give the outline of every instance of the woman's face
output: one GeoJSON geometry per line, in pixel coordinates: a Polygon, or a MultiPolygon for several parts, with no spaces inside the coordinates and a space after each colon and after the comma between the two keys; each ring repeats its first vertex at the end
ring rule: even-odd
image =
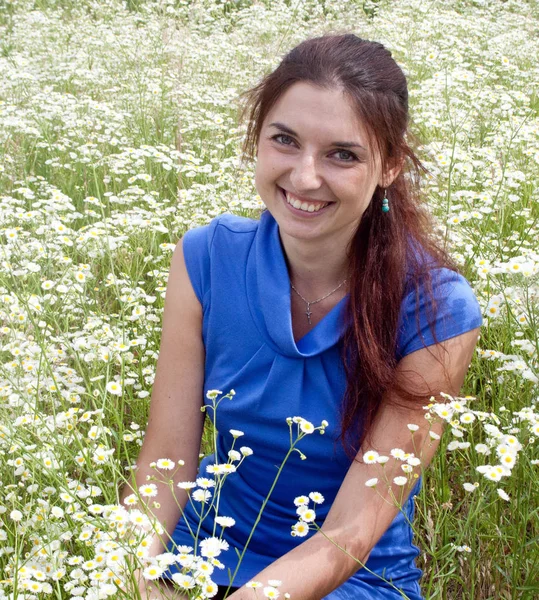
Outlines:
{"type": "Polygon", "coordinates": [[[371,199],[377,185],[387,187],[399,171],[389,174],[383,178],[379,158],[369,147],[367,136],[350,103],[340,88],[322,89],[305,82],[298,82],[291,86],[277,101],[263,122],[258,148],[255,175],[256,188],[263,202],[278,223],[283,240],[287,236],[303,240],[332,240],[346,247],[371,199]]]}

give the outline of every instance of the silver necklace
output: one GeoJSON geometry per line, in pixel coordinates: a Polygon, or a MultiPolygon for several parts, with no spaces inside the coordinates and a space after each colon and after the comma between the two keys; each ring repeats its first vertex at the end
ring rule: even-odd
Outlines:
{"type": "Polygon", "coordinates": [[[325,299],[331,295],[339,289],[346,283],[347,279],[344,279],[338,286],[328,293],[322,297],[318,299],[313,301],[309,301],[304,298],[298,291],[291,282],[291,287],[301,299],[306,303],[307,309],[305,313],[308,319],[309,326],[311,323],[311,317],[312,313],[310,310],[310,306],[315,304],[325,299]]]}

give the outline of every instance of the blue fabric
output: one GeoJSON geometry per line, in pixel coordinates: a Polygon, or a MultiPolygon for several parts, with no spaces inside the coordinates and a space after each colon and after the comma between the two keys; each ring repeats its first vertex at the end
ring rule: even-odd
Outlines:
{"type": "MultiPolygon", "coordinates": [[[[233,517],[237,524],[223,533],[232,548],[218,557],[228,568],[214,571],[212,578],[219,585],[229,584],[228,570],[234,571],[238,558],[234,547],[241,552],[263,501],[289,448],[289,430],[285,419],[290,416],[301,416],[318,426],[324,418],[330,423],[325,435],[314,434],[303,439],[299,447],[308,458],[304,462],[296,452],[291,456],[273,492],[246,552],[233,585],[239,586],[254,578],[259,572],[305,539],[290,536],[291,527],[297,520],[294,498],[316,490],[325,496],[325,502],[317,507],[318,524],[325,519],[351,462],[336,439],[339,431],[339,408],[345,389],[345,380],[341,357],[342,316],[347,298],[343,298],[313,329],[296,343],[293,337],[290,304],[290,284],[277,224],[267,210],[258,221],[227,214],[215,218],[210,224],[187,232],[183,244],[186,267],[195,292],[203,307],[203,337],[206,350],[204,391],[218,389],[224,392],[235,389],[235,397],[220,404],[216,415],[217,455],[203,458],[199,473],[205,477],[207,464],[227,462],[227,454],[234,441],[229,429],[238,429],[246,433],[234,446],[250,446],[254,452],[225,482],[220,497],[219,514],[233,517]]],[[[413,600],[422,598],[418,582],[422,573],[413,562],[419,551],[412,543],[412,531],[406,519],[413,520],[414,502],[411,498],[372,551],[366,567],[402,590],[413,600]]],[[[438,303],[436,326],[437,341],[441,341],[479,326],[481,322],[480,309],[470,287],[463,277],[441,269],[436,278],[435,293],[438,303]]],[[[416,297],[412,292],[404,298],[400,327],[398,355],[402,356],[434,341],[425,316],[424,298],[419,298],[421,314],[419,336],[415,317],[416,297]]],[[[327,596],[326,600],[403,598],[392,587],[365,570],[360,570],[343,585],[327,596]]],[[[194,545],[184,519],[197,529],[198,519],[189,503],[172,537],[176,545],[194,545]]],[[[200,539],[213,535],[213,513],[202,523],[200,539]]],[[[411,496],[421,489],[419,480],[411,496]]]]}

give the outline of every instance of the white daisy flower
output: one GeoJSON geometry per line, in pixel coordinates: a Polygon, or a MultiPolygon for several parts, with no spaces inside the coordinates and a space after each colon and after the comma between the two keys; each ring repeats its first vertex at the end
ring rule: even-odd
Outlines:
{"type": "Polygon", "coordinates": [[[212,495],[210,491],[208,490],[201,489],[197,489],[193,492],[192,496],[193,500],[197,502],[206,503],[208,502],[212,495]]]}
{"type": "Polygon", "coordinates": [[[167,458],[161,458],[163,459],[159,459],[156,463],[157,468],[167,470],[172,470],[175,466],[175,462],[167,458]]]}
{"type": "Polygon", "coordinates": [[[107,382],[106,389],[110,394],[120,396],[122,395],[122,389],[121,385],[117,382],[115,381],[107,382]]]}
{"type": "Polygon", "coordinates": [[[172,576],[173,581],[182,589],[190,589],[194,588],[196,584],[195,580],[192,576],[178,573],[174,573],[172,576]]]}
{"type": "Polygon", "coordinates": [[[217,516],[219,517],[215,517],[215,522],[219,525],[224,528],[229,527],[231,527],[235,525],[235,521],[232,517],[222,516],[217,516]]]}
{"type": "Polygon", "coordinates": [[[153,497],[157,496],[158,491],[156,485],[152,483],[148,484],[145,484],[139,487],[139,492],[141,496],[148,497],[153,497]]]}
{"type": "Polygon", "coordinates": [[[371,464],[376,463],[378,458],[379,458],[379,453],[373,450],[369,450],[363,454],[363,462],[366,464],[371,464]]]}
{"type": "MultiPolygon", "coordinates": [[[[301,520],[305,521],[306,522],[311,522],[315,521],[316,517],[316,512],[312,509],[306,509],[301,512],[300,516],[301,520]]],[[[297,510],[299,511],[302,507],[301,507],[297,510]]]]}
{"type": "Polygon", "coordinates": [[[314,503],[319,504],[323,503],[324,501],[324,496],[318,492],[311,492],[310,494],[309,492],[309,497],[314,503]]]}
{"type": "Polygon", "coordinates": [[[312,423],[308,421],[303,419],[300,423],[300,428],[303,433],[308,434],[312,434],[314,430],[315,429],[313,424],[312,423]]]}
{"type": "Polygon", "coordinates": [[[508,495],[503,489],[497,488],[497,492],[499,497],[502,499],[506,501],[510,501],[510,497],[508,495]]]}
{"type": "Polygon", "coordinates": [[[406,460],[407,455],[406,454],[402,449],[395,448],[390,451],[391,456],[396,459],[401,460],[406,460]]]}
{"type": "Polygon", "coordinates": [[[152,580],[158,579],[164,571],[164,569],[157,565],[150,565],[145,567],[143,571],[143,576],[145,579],[152,580]]]}
{"type": "Polygon", "coordinates": [[[234,429],[230,429],[229,431],[230,433],[235,439],[240,437],[244,435],[244,432],[234,429]]]}
{"type": "Polygon", "coordinates": [[[271,586],[265,586],[263,590],[264,595],[266,598],[275,599],[279,598],[280,594],[278,590],[275,587],[271,586]]]}
{"type": "Polygon", "coordinates": [[[222,551],[228,550],[229,546],[227,542],[216,537],[209,537],[211,538],[206,538],[201,541],[199,546],[201,556],[212,558],[219,556],[222,551]]]}

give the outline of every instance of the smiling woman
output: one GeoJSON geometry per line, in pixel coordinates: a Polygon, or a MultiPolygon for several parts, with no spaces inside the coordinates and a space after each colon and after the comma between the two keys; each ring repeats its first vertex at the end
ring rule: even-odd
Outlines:
{"type": "Polygon", "coordinates": [[[343,251],[349,244],[376,189],[388,187],[400,170],[400,164],[383,175],[377,149],[368,150],[368,136],[351,102],[341,88],[322,89],[308,82],[298,82],[285,91],[265,117],[257,150],[256,186],[266,206],[277,222],[287,257],[297,241],[311,249],[313,254],[308,261],[309,266],[323,255],[334,255],[344,266],[343,251]],[[286,133],[275,133],[276,129],[286,133]],[[340,142],[335,140],[357,140],[340,142]]]}
{"type": "MultiPolygon", "coordinates": [[[[138,463],[137,484],[142,485],[150,472],[145,465],[163,456],[183,457],[182,478],[194,481],[227,460],[239,428],[256,452],[221,490],[218,513],[234,520],[235,526],[223,530],[222,541],[231,549],[219,557],[226,568],[211,575],[217,584],[242,586],[229,597],[239,600],[256,599],[256,590],[246,585],[249,580],[280,581],[279,592],[300,600],[421,599],[420,572],[413,563],[418,551],[412,542],[413,498],[422,483],[412,475],[414,468],[429,465],[442,429],[424,420],[425,399],[443,392],[456,394],[462,384],[476,343],[481,314],[471,289],[433,239],[418,190],[410,187],[418,178],[419,163],[406,141],[408,114],[406,78],[388,51],[380,44],[346,34],[308,39],[285,56],[279,67],[248,93],[245,155],[256,159],[255,185],[267,209],[258,221],[225,214],[186,234],[174,252],[166,298],[161,347],[146,436],[138,463]],[[290,460],[273,490],[260,523],[256,517],[289,445],[289,430],[282,426],[290,415],[300,415],[312,423],[329,422],[324,436],[306,438],[302,450],[308,461],[290,460]],[[235,389],[235,399],[219,406],[217,452],[196,466],[202,428],[201,403],[211,389],[235,389]],[[316,520],[322,527],[315,534],[303,525],[290,536],[290,526],[309,509],[294,504],[303,494],[316,491],[316,520]],[[376,495],[369,463],[383,463],[389,486],[376,495]],[[398,460],[386,462],[398,450],[411,461],[402,469],[398,460]]],[[[172,538],[171,548],[192,544],[191,531],[198,526],[198,515],[185,495],[180,501],[184,516],[164,487],[155,512],[172,538]]],[[[213,537],[217,522],[208,517],[200,526],[200,537],[213,537]]]]}

